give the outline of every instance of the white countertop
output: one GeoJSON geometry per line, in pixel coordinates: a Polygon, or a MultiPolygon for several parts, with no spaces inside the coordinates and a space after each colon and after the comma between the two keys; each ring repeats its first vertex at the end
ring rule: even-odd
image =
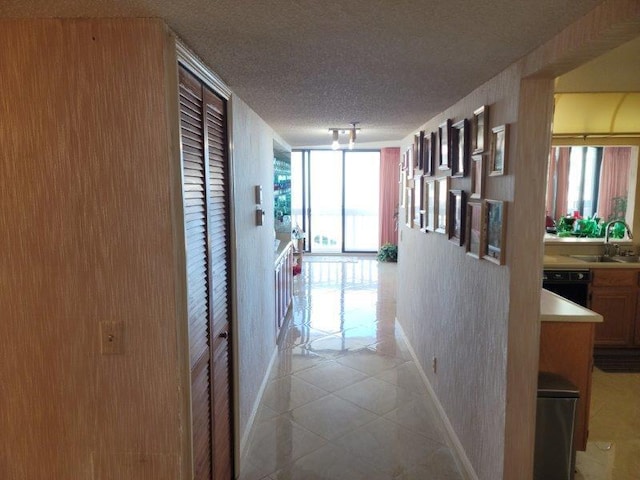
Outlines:
{"type": "Polygon", "coordinates": [[[541,293],[540,316],[541,321],[546,322],[589,322],[598,323],[603,321],[602,315],[576,304],[548,290],[542,289],[541,293]]]}
{"type": "Polygon", "coordinates": [[[640,263],[632,262],[628,263],[620,262],[590,262],[572,257],[568,255],[551,255],[545,254],[543,260],[543,265],[544,269],[589,269],[593,268],[602,269],[640,269],[640,263]]]}

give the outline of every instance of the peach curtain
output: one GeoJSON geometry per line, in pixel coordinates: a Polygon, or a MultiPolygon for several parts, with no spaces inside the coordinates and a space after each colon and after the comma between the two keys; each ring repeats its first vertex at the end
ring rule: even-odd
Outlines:
{"type": "Polygon", "coordinates": [[[569,172],[570,147],[553,147],[550,152],[549,165],[547,184],[546,207],[546,214],[550,216],[556,221],[563,216],[567,214],[567,196],[569,172]],[[553,202],[555,196],[555,206],[553,202]]]}
{"type": "Polygon", "coordinates": [[[597,212],[600,217],[607,220],[613,212],[612,211],[613,204],[612,199],[616,197],[625,196],[628,194],[629,170],[631,154],[631,148],[627,147],[605,147],[603,156],[600,179],[598,207],[597,212]]]}
{"type": "Polygon", "coordinates": [[[398,193],[400,150],[399,148],[381,148],[380,165],[380,184],[379,207],[379,244],[381,246],[387,243],[397,244],[396,216],[398,209],[398,193]]]}

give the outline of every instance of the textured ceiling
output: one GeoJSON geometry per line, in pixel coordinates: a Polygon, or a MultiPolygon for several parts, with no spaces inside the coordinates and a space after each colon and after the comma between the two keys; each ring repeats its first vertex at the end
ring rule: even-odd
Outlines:
{"type": "Polygon", "coordinates": [[[0,0],[0,17],[62,17],[151,16],[163,18],[176,32],[224,81],[292,146],[317,146],[330,144],[328,128],[346,126],[353,121],[361,122],[358,143],[378,142],[395,143],[436,114],[594,8],[601,0],[262,0],[0,0]]]}

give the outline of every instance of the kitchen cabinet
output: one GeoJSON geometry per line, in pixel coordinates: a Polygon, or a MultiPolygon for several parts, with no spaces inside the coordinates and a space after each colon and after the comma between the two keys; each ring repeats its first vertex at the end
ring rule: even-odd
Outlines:
{"type": "Polygon", "coordinates": [[[275,308],[276,338],[277,338],[283,325],[290,306],[292,301],[293,293],[293,246],[290,241],[278,252],[275,263],[275,308]]]}
{"type": "Polygon", "coordinates": [[[638,295],[640,291],[638,287],[638,276],[639,270],[633,269],[593,269],[592,274],[592,280],[590,296],[590,309],[602,315],[604,319],[602,323],[597,325],[595,331],[595,347],[629,347],[640,344],[640,342],[636,343],[640,329],[636,328],[636,320],[638,316],[638,295]]]}

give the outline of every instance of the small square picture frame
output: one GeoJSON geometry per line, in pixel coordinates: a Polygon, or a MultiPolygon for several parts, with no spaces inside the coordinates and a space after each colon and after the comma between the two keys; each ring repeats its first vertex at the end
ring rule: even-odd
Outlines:
{"type": "Polygon", "coordinates": [[[466,235],[465,248],[467,255],[480,260],[484,251],[484,245],[483,224],[485,205],[485,201],[470,201],[467,202],[466,209],[466,235]]]}
{"type": "Polygon", "coordinates": [[[449,119],[438,127],[438,144],[439,170],[449,170],[451,167],[451,153],[452,121],[449,119]]]}
{"type": "Polygon", "coordinates": [[[437,179],[438,184],[436,194],[437,194],[436,209],[435,232],[445,234],[448,232],[448,204],[449,196],[448,198],[451,182],[451,176],[447,176],[437,179]]]}
{"type": "Polygon", "coordinates": [[[449,195],[448,204],[449,208],[448,213],[448,239],[460,246],[464,245],[465,239],[465,234],[466,212],[465,213],[466,196],[464,190],[450,190],[449,195]]]}
{"type": "Polygon", "coordinates": [[[437,214],[437,201],[438,197],[437,195],[438,181],[434,179],[429,179],[425,181],[425,191],[423,208],[425,212],[425,221],[424,230],[430,232],[435,232],[436,228],[437,214]]]}
{"type": "Polygon", "coordinates": [[[466,176],[469,162],[469,123],[466,118],[452,125],[451,156],[451,177],[462,177],[466,176]]]}
{"type": "Polygon", "coordinates": [[[496,176],[505,175],[507,170],[509,125],[505,124],[492,128],[491,145],[491,149],[489,171],[489,176],[496,176]]]}
{"type": "Polygon", "coordinates": [[[503,201],[491,200],[485,200],[485,207],[483,221],[483,234],[484,238],[483,251],[483,258],[493,263],[500,265],[505,265],[506,214],[507,203],[503,201]]]}
{"type": "Polygon", "coordinates": [[[489,105],[483,105],[474,111],[471,130],[472,130],[471,141],[471,146],[472,154],[479,154],[484,153],[489,147],[490,138],[489,137],[489,105]]]}
{"type": "Polygon", "coordinates": [[[480,154],[476,155],[473,155],[470,164],[470,177],[471,181],[470,190],[470,199],[482,199],[484,196],[484,156],[480,154]]]}

